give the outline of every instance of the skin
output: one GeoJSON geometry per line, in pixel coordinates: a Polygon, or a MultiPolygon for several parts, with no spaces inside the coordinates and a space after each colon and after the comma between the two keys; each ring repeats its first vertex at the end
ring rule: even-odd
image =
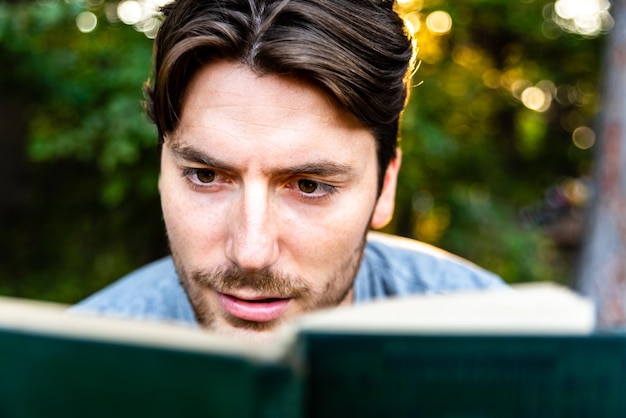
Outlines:
{"type": "Polygon", "coordinates": [[[179,124],[164,142],[159,183],[164,218],[174,260],[180,277],[202,326],[218,333],[264,341],[282,323],[304,312],[353,302],[352,286],[361,261],[367,229],[383,227],[392,215],[400,157],[393,160],[387,169],[381,195],[377,194],[377,159],[374,136],[351,115],[341,110],[318,89],[301,81],[274,75],[259,76],[243,65],[225,60],[204,66],[192,79],[184,100],[179,124]]]}

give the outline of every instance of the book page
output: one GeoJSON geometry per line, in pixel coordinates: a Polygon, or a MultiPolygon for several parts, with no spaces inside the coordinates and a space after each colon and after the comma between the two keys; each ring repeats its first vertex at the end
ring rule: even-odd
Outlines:
{"type": "Polygon", "coordinates": [[[464,292],[439,295],[418,295],[377,301],[311,314],[301,318],[297,323],[298,327],[306,330],[344,332],[464,334],[589,334],[595,329],[595,311],[593,303],[568,289],[553,283],[527,283],[504,289],[464,292]]]}
{"type": "Polygon", "coordinates": [[[204,353],[216,353],[227,356],[242,356],[257,361],[274,361],[283,355],[282,347],[271,345],[261,350],[256,346],[233,338],[209,333],[194,327],[168,323],[117,319],[98,315],[66,313],[67,305],[4,297],[0,297],[0,330],[6,330],[76,339],[118,343],[180,350],[204,353]]]}

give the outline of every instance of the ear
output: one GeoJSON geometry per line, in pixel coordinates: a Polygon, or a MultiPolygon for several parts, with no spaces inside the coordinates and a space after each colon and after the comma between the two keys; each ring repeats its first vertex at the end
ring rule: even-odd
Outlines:
{"type": "Polygon", "coordinates": [[[396,157],[390,161],[385,173],[381,192],[373,212],[371,220],[371,227],[375,229],[381,228],[387,225],[393,216],[398,173],[400,168],[402,156],[401,151],[398,147],[396,157]]]}

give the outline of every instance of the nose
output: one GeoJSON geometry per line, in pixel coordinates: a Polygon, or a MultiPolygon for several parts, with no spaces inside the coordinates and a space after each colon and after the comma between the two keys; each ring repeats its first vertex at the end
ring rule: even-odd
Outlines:
{"type": "Polygon", "coordinates": [[[275,218],[276,214],[271,201],[271,197],[266,186],[253,184],[244,188],[233,203],[233,209],[231,213],[229,234],[226,245],[226,257],[243,270],[256,271],[272,265],[277,261],[279,251],[278,234],[278,224],[275,218]]]}

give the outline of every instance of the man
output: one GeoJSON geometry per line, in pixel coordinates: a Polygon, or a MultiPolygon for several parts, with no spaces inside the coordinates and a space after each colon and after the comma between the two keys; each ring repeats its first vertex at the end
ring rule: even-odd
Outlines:
{"type": "Polygon", "coordinates": [[[286,321],[304,312],[390,296],[503,286],[499,278],[464,261],[414,241],[368,233],[368,229],[384,227],[392,215],[401,155],[396,151],[399,119],[406,102],[415,57],[413,44],[388,0],[180,0],[164,8],[165,17],[155,42],[154,85],[149,90],[148,111],[158,130],[162,153],[159,183],[163,214],[172,255],[135,272],[76,306],[75,310],[146,319],[178,321],[201,326],[214,332],[261,340],[286,321]]]}

